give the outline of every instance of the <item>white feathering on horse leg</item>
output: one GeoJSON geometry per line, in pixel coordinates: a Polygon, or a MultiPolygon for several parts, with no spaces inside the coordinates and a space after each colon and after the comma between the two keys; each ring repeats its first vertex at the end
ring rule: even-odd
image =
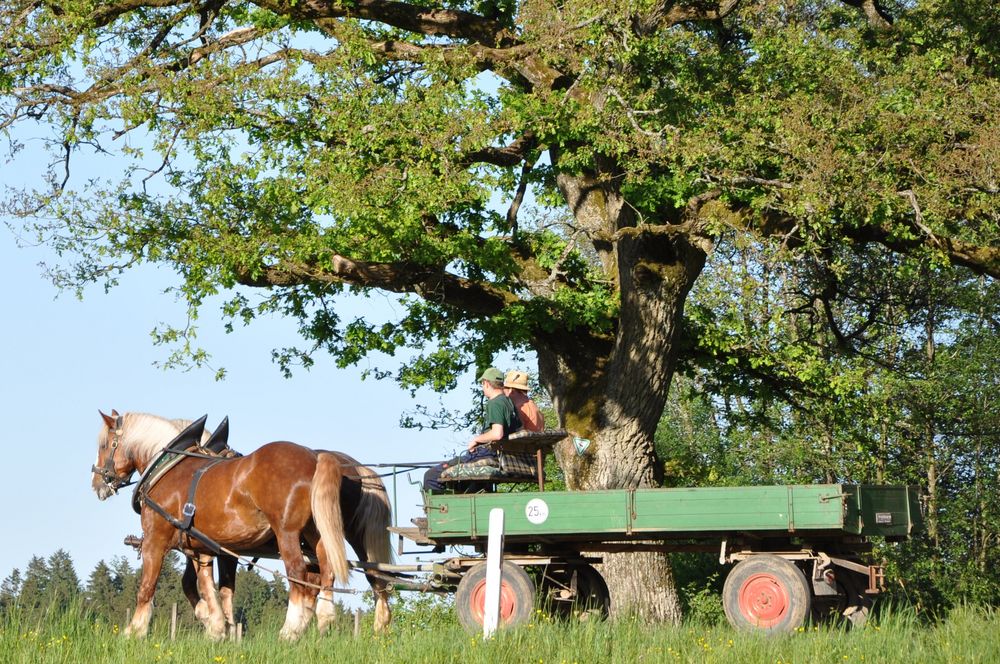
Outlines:
{"type": "Polygon", "coordinates": [[[147,635],[152,612],[152,601],[137,607],[131,621],[124,631],[124,635],[129,638],[145,638],[147,635]]]}
{"type": "Polygon", "coordinates": [[[375,633],[382,633],[387,631],[391,622],[391,613],[388,598],[388,593],[384,590],[380,590],[375,593],[376,597],[374,627],[375,633]]]}
{"type": "Polygon", "coordinates": [[[329,589],[324,589],[319,592],[316,608],[316,612],[318,628],[321,634],[325,633],[336,618],[336,608],[334,604],[333,591],[329,589]]]}
{"type": "Polygon", "coordinates": [[[304,631],[311,616],[311,612],[304,611],[301,604],[290,599],[284,624],[280,631],[280,638],[284,640],[296,640],[304,631]]]}

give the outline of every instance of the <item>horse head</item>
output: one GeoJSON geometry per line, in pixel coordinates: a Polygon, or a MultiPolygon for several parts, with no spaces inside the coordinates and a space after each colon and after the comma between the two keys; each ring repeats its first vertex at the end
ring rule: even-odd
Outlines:
{"type": "Polygon", "coordinates": [[[116,493],[120,487],[126,483],[136,469],[134,462],[122,445],[125,418],[113,409],[111,415],[98,411],[104,423],[98,436],[98,452],[96,461],[93,467],[92,487],[99,499],[103,501],[116,493]]]}

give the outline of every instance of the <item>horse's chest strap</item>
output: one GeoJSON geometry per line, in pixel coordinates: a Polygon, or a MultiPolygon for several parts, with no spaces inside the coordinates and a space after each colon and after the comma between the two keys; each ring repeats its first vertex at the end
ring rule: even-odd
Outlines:
{"type": "Polygon", "coordinates": [[[195,471],[192,477],[188,492],[187,500],[182,509],[182,519],[178,527],[182,530],[187,531],[191,528],[196,510],[194,500],[198,484],[206,471],[222,459],[212,461],[195,471]]]}
{"type": "Polygon", "coordinates": [[[206,471],[217,463],[227,459],[216,459],[195,471],[189,486],[187,501],[182,508],[181,519],[175,518],[161,506],[151,499],[147,494],[142,496],[142,502],[149,507],[176,528],[200,541],[217,554],[221,553],[221,549],[217,543],[193,526],[193,521],[196,510],[194,499],[198,484],[206,471]]]}

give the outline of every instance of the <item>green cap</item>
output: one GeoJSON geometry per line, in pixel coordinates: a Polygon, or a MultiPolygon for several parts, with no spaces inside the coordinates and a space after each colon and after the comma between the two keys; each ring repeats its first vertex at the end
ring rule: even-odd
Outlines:
{"type": "Polygon", "coordinates": [[[504,377],[503,373],[498,369],[494,367],[490,367],[484,371],[478,380],[479,382],[486,381],[493,383],[502,382],[504,377]]]}

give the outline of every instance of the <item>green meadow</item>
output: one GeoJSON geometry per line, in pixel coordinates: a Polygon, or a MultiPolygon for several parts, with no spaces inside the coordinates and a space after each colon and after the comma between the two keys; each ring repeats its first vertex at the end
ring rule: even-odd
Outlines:
{"type": "Polygon", "coordinates": [[[169,626],[158,614],[149,637],[141,641],[122,638],[119,626],[89,619],[83,610],[69,610],[56,616],[28,619],[13,612],[5,618],[0,633],[0,661],[14,663],[146,662],[211,663],[218,664],[292,662],[443,662],[482,663],[697,662],[841,663],[853,662],[1000,662],[1000,615],[993,609],[961,607],[935,621],[922,620],[910,610],[883,612],[863,628],[851,631],[828,627],[807,627],[789,635],[774,637],[737,633],[726,625],[683,624],[679,626],[652,626],[628,619],[611,622],[570,623],[550,622],[542,612],[528,626],[501,632],[487,641],[463,631],[442,607],[398,612],[390,635],[372,637],[370,624],[363,624],[360,636],[356,637],[350,620],[321,637],[313,628],[298,642],[288,644],[277,639],[277,625],[266,625],[239,641],[209,642],[193,629],[182,630],[174,640],[169,640],[169,626]]]}

